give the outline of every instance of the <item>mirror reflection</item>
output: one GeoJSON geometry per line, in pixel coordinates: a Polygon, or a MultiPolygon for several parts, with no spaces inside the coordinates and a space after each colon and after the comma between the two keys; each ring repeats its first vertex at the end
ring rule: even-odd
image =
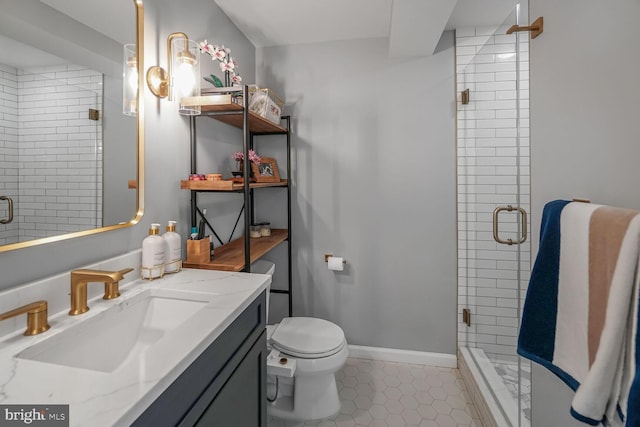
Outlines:
{"type": "Polygon", "coordinates": [[[135,107],[133,116],[123,114],[123,45],[136,43],[136,12],[132,0],[101,1],[37,0],[0,0],[0,142],[0,245],[7,245],[129,222],[135,215],[137,206],[136,177],[137,156],[135,107]]]}

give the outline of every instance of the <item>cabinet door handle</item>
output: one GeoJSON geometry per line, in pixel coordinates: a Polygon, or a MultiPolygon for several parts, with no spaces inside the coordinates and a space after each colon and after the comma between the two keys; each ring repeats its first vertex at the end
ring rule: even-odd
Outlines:
{"type": "Polygon", "coordinates": [[[0,220],[0,224],[7,224],[12,222],[13,220],[13,202],[11,198],[7,196],[0,196],[0,200],[6,200],[8,204],[8,218],[6,219],[2,219],[0,220]]]}
{"type": "Polygon", "coordinates": [[[519,207],[514,207],[511,205],[505,206],[500,206],[495,209],[493,213],[493,236],[495,241],[501,244],[513,245],[514,244],[521,244],[525,242],[527,237],[527,213],[523,208],[519,207]],[[506,211],[508,212],[517,211],[521,214],[522,218],[522,231],[520,240],[515,241],[511,238],[504,240],[499,237],[498,220],[498,214],[502,211],[506,211]]]}

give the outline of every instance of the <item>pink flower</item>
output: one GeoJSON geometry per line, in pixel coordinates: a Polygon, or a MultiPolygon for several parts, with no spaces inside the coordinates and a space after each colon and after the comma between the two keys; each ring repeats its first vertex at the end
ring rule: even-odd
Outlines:
{"type": "Polygon", "coordinates": [[[200,50],[210,55],[212,55],[214,51],[214,47],[210,44],[207,44],[207,40],[203,40],[205,41],[199,43],[200,50]]]}
{"type": "Polygon", "coordinates": [[[221,61],[219,65],[222,72],[230,72],[233,84],[238,84],[243,80],[235,71],[238,65],[235,59],[230,56],[231,49],[224,46],[212,45],[207,43],[207,39],[199,43],[199,45],[201,51],[211,56],[212,60],[216,60],[221,61]]]}
{"type": "Polygon", "coordinates": [[[216,59],[220,61],[223,61],[226,55],[224,51],[219,49],[216,47],[214,47],[214,50],[212,55],[212,59],[216,59]]]}
{"type": "MultiPolygon", "coordinates": [[[[254,150],[249,150],[249,161],[253,162],[255,164],[259,164],[260,160],[261,160],[260,156],[257,155],[254,150]]],[[[233,160],[238,161],[243,161],[244,159],[244,154],[241,150],[237,152],[233,153],[232,158],[233,160]]]]}
{"type": "Polygon", "coordinates": [[[225,72],[228,71],[233,72],[234,68],[234,67],[233,63],[225,61],[223,61],[219,64],[221,71],[225,72]]]}
{"type": "Polygon", "coordinates": [[[254,163],[258,165],[261,160],[261,157],[256,154],[253,150],[250,150],[249,155],[249,160],[254,163]]]}

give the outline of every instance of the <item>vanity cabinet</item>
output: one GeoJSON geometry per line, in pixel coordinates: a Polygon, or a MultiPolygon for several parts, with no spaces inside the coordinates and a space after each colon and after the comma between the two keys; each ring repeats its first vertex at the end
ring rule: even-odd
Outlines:
{"type": "Polygon", "coordinates": [[[266,427],[266,359],[267,353],[265,324],[266,290],[244,310],[235,320],[145,411],[132,425],[141,427],[154,426],[205,426],[266,427]]]}
{"type": "Polygon", "coordinates": [[[190,268],[251,272],[251,264],[283,242],[287,241],[288,266],[288,283],[286,289],[271,289],[272,293],[284,294],[288,296],[288,315],[292,317],[292,269],[291,224],[291,120],[289,116],[282,116],[280,124],[276,124],[250,111],[248,107],[249,92],[247,86],[243,86],[241,93],[239,87],[234,87],[232,93],[228,93],[230,88],[223,88],[203,90],[201,96],[186,98],[182,102],[201,106],[201,114],[190,118],[190,134],[191,174],[196,174],[197,154],[196,126],[197,120],[208,117],[242,130],[242,138],[244,157],[248,159],[248,151],[254,148],[254,137],[264,135],[280,135],[286,143],[287,160],[286,167],[286,178],[275,182],[249,182],[250,166],[244,170],[244,182],[240,183],[229,180],[215,181],[199,181],[181,180],[181,189],[191,190],[191,227],[198,225],[198,215],[202,218],[220,244],[214,249],[214,258],[206,262],[193,262],[188,258],[183,267],[190,268]],[[219,193],[222,192],[238,193],[244,195],[244,203],[235,226],[244,212],[244,237],[227,242],[223,242],[198,206],[198,197],[200,193],[219,193]],[[286,189],[287,199],[287,229],[272,229],[270,235],[251,240],[249,234],[250,225],[255,223],[254,208],[254,191],[268,191],[268,187],[286,189]]]}

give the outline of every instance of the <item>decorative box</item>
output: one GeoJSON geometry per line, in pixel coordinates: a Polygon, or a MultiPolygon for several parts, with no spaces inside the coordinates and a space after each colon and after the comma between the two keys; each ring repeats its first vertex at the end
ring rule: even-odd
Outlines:
{"type": "Polygon", "coordinates": [[[274,92],[267,88],[257,89],[253,90],[250,90],[251,96],[249,106],[249,110],[270,121],[276,124],[279,124],[284,103],[274,92]]]}

